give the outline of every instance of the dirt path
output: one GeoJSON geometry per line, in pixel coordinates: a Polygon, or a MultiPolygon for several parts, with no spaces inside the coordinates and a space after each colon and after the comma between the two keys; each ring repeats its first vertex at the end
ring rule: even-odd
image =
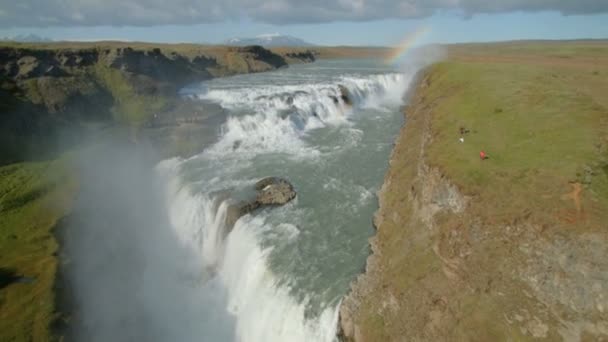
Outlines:
{"type": "Polygon", "coordinates": [[[582,187],[580,183],[571,183],[573,190],[572,192],[567,194],[562,197],[562,199],[572,199],[574,203],[577,213],[581,213],[582,209],[580,196],[582,191],[582,187]]]}

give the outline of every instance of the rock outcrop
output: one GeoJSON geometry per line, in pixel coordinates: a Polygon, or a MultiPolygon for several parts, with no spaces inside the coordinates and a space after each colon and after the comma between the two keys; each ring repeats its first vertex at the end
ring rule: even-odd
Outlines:
{"type": "Polygon", "coordinates": [[[288,52],[284,55],[289,61],[289,59],[297,61],[309,63],[315,61],[319,53],[314,51],[308,50],[305,51],[295,52],[288,52]]]}
{"type": "Polygon", "coordinates": [[[350,92],[346,86],[340,84],[339,86],[338,84],[339,92],[338,96],[331,95],[329,96],[336,105],[342,103],[347,106],[352,106],[353,104],[352,96],[350,92]]]}
{"type": "Polygon", "coordinates": [[[339,85],[340,95],[340,97],[343,103],[349,106],[352,106],[353,104],[352,95],[347,87],[343,85],[339,85]]]}
{"type": "Polygon", "coordinates": [[[277,177],[267,177],[257,182],[254,187],[255,194],[252,198],[240,201],[238,203],[230,205],[227,210],[226,221],[226,225],[227,229],[226,234],[230,231],[238,219],[243,216],[262,208],[283,205],[293,200],[296,196],[296,192],[292,184],[285,179],[277,177]]]}

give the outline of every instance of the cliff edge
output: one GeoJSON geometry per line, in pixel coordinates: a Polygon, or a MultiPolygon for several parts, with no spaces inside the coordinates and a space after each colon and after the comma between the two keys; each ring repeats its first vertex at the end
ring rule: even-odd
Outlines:
{"type": "Polygon", "coordinates": [[[516,43],[459,45],[451,46],[448,60],[426,69],[406,112],[406,123],[397,139],[383,187],[379,194],[379,209],[374,220],[378,231],[371,241],[372,253],[367,262],[366,272],[355,281],[340,310],[339,335],[343,341],[505,341],[509,340],[592,341],[608,339],[608,104],[604,95],[608,92],[608,45],[604,42],[522,42],[516,43]]]}

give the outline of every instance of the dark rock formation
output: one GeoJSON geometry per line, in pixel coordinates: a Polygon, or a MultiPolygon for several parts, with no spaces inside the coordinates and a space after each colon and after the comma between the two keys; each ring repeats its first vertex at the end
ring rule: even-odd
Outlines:
{"type": "Polygon", "coordinates": [[[252,46],[247,46],[243,47],[231,48],[232,50],[237,52],[246,56],[246,61],[251,62],[261,60],[270,65],[274,68],[278,68],[285,67],[288,65],[285,59],[279,55],[272,52],[258,45],[254,45],[252,46]]]}
{"type": "Polygon", "coordinates": [[[248,200],[244,200],[232,205],[227,209],[226,224],[226,234],[228,234],[238,219],[243,216],[254,211],[266,207],[285,205],[296,197],[296,192],[292,184],[288,181],[282,178],[276,177],[267,177],[257,182],[254,187],[255,191],[255,196],[248,200]]]}
{"type": "Polygon", "coordinates": [[[347,87],[343,85],[339,85],[340,94],[340,98],[341,98],[343,103],[347,105],[352,106],[353,102],[352,100],[352,96],[350,92],[347,87]]]}
{"type": "Polygon", "coordinates": [[[299,60],[307,63],[314,62],[316,59],[316,54],[319,54],[309,50],[305,50],[307,51],[297,52],[289,52],[284,55],[288,58],[299,60]]]}
{"type": "Polygon", "coordinates": [[[120,70],[126,73],[147,77],[158,82],[166,82],[178,88],[195,81],[207,79],[212,77],[208,68],[217,67],[219,63],[214,57],[202,55],[198,55],[191,59],[177,53],[172,53],[166,56],[158,47],[150,50],[138,50],[128,47],[126,48],[120,48],[104,56],[108,65],[112,68],[120,70]]]}
{"type": "Polygon", "coordinates": [[[342,85],[338,85],[339,89],[339,95],[337,96],[330,95],[329,97],[330,97],[335,105],[339,105],[341,100],[344,105],[351,106],[353,105],[352,96],[350,92],[346,87],[342,85]]]}
{"type": "Polygon", "coordinates": [[[97,129],[118,123],[138,128],[155,125],[163,120],[161,116],[179,106],[178,90],[187,84],[211,78],[237,74],[268,71],[287,66],[286,58],[258,46],[236,47],[211,47],[183,45],[166,45],[150,46],[146,44],[108,43],[93,44],[85,43],[54,43],[45,45],[31,44],[11,44],[0,47],[0,152],[0,165],[26,159],[45,158],[79,143],[89,129],[97,129]],[[69,131],[70,138],[62,136],[69,131]]]}

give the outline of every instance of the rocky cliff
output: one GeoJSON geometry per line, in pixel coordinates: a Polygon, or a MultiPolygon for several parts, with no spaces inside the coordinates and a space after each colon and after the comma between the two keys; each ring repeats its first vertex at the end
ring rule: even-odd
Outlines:
{"type": "MultiPolygon", "coordinates": [[[[211,78],[243,73],[268,71],[288,66],[285,58],[259,46],[239,47],[209,47],[190,45],[159,45],[116,43],[84,44],[13,44],[0,46],[0,163],[5,163],[33,156],[40,156],[76,143],[87,129],[120,122],[136,127],[143,126],[155,114],[162,113],[177,106],[177,91],[186,84],[211,78]]],[[[291,62],[311,62],[315,56],[295,54],[289,56],[291,62]]]]}
{"type": "Polygon", "coordinates": [[[608,69],[608,44],[592,43],[593,52],[583,43],[554,43],[542,45],[517,43],[452,47],[448,61],[430,67],[419,81],[415,93],[406,110],[406,123],[395,144],[384,184],[379,194],[379,209],[374,220],[377,231],[371,242],[372,254],[368,259],[365,273],[354,282],[351,293],[343,300],[340,312],[339,334],[343,341],[600,341],[608,339],[608,224],[608,105],[603,94],[608,88],[607,78],[597,77],[608,69]],[[479,158],[480,149],[490,158],[479,158]]]}

